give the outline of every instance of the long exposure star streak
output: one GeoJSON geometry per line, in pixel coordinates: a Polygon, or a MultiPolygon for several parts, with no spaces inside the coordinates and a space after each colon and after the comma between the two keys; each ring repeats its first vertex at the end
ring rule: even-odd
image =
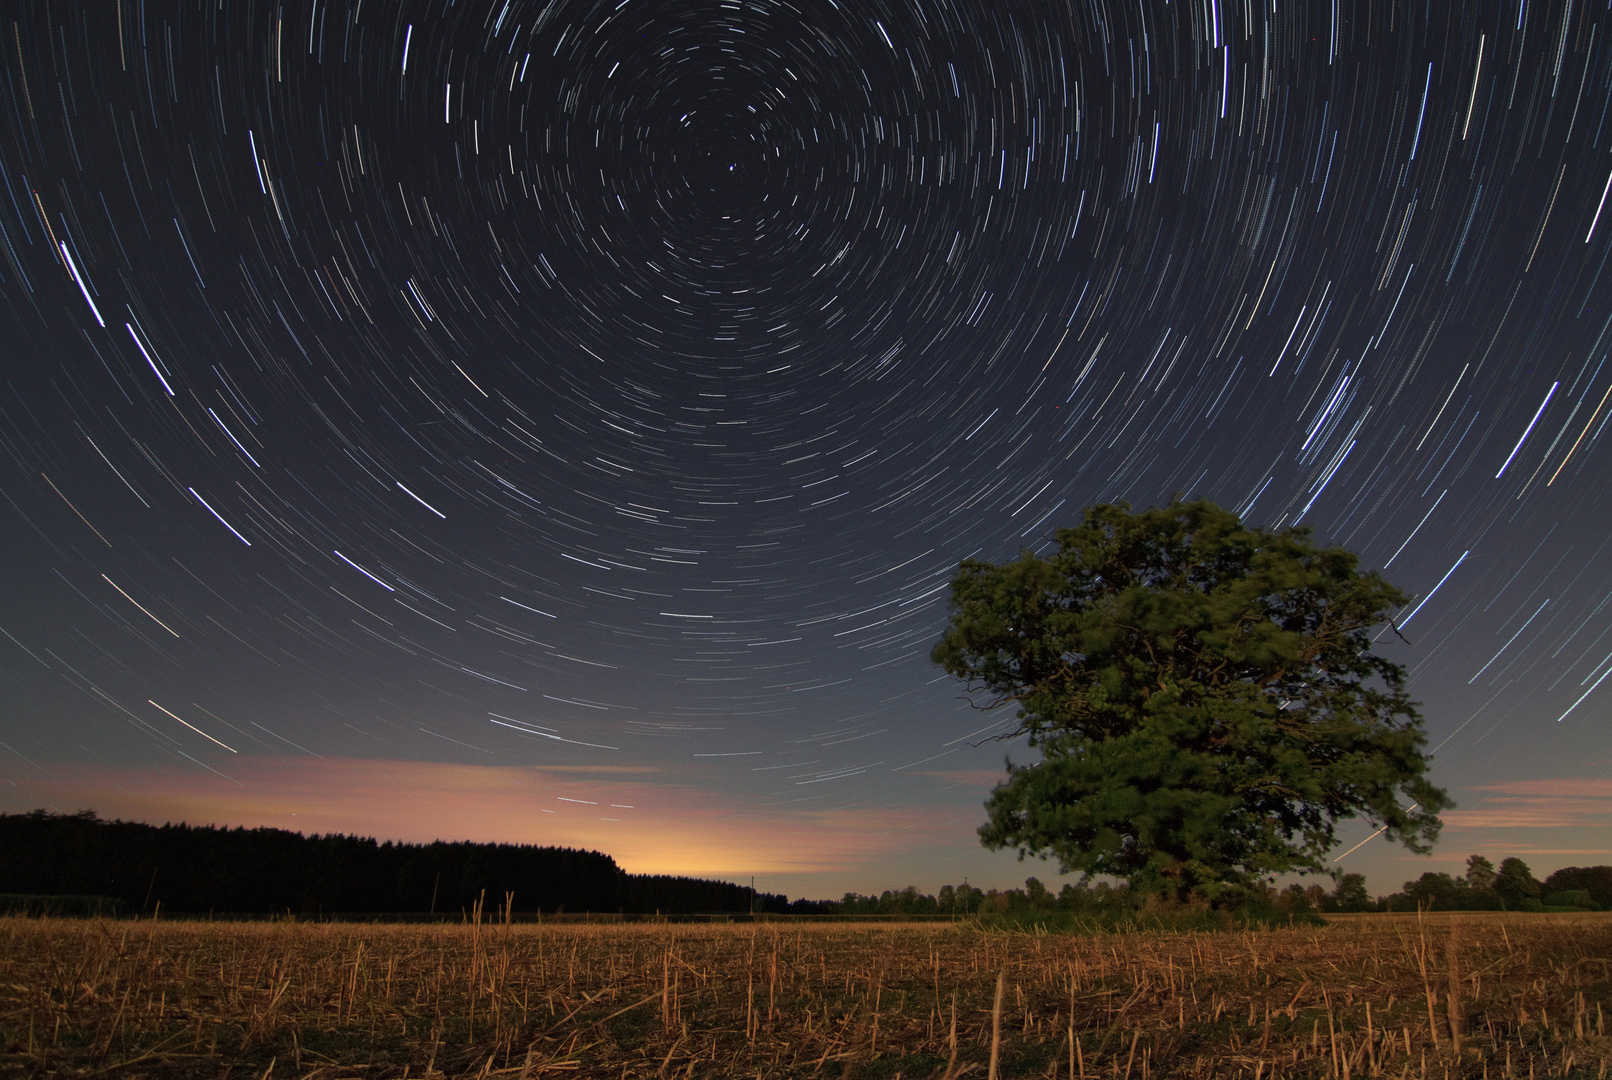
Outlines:
{"type": "MultiPolygon", "coordinates": [[[[20,3],[4,17],[0,118],[0,288],[3,316],[0,810],[90,808],[126,816],[596,846],[637,870],[766,875],[793,892],[1015,875],[1012,861],[976,850],[981,798],[999,775],[1007,713],[979,714],[929,662],[958,560],[1042,549],[1090,503],[1209,497],[1263,527],[1302,525],[1353,550],[1416,598],[1378,647],[1410,667],[1443,783],[1458,799],[1438,860],[1458,866],[1470,851],[1529,855],[1538,871],[1607,853],[1612,567],[1606,552],[1612,382],[1612,220],[1612,22],[1595,5],[911,0],[523,0],[20,3]]],[[[1381,840],[1348,856],[1385,889],[1413,871],[1381,840]]]]}

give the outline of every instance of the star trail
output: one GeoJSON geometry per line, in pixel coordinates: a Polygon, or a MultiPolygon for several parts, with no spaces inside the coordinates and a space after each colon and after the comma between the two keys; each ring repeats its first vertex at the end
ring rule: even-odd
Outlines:
{"type": "MultiPolygon", "coordinates": [[[[1607,558],[1612,255],[1612,22],[1591,3],[1478,3],[700,0],[56,4],[23,0],[0,25],[1,514],[7,570],[0,584],[0,808],[91,806],[138,816],[593,845],[646,868],[738,873],[755,866],[798,888],[1016,873],[972,837],[1006,746],[984,741],[1012,718],[975,710],[930,662],[957,561],[1041,549],[1092,502],[1209,497],[1265,527],[1301,525],[1354,550],[1415,598],[1379,647],[1410,667],[1444,783],[1457,798],[1440,858],[1502,844],[1543,870],[1604,848],[1608,804],[1612,567],[1607,558]]],[[[1397,878],[1405,856],[1367,846],[1349,859],[1397,878]]]]}

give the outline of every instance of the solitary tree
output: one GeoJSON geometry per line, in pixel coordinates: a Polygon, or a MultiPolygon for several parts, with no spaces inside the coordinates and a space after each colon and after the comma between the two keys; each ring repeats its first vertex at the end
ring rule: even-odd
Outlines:
{"type": "Polygon", "coordinates": [[[1498,870],[1493,888],[1509,910],[1524,909],[1538,902],[1541,895],[1541,885],[1533,876],[1527,864],[1519,858],[1510,857],[1503,860],[1498,870]]]}
{"type": "Polygon", "coordinates": [[[1466,881],[1469,888],[1477,890],[1493,890],[1496,879],[1497,872],[1493,863],[1485,856],[1474,854],[1469,857],[1466,864],[1467,868],[1466,881]]]}
{"type": "Polygon", "coordinates": [[[1358,873],[1344,873],[1337,881],[1331,897],[1331,909],[1341,912],[1364,912],[1374,910],[1374,904],[1367,890],[1365,876],[1358,873]]]}
{"type": "Polygon", "coordinates": [[[1028,551],[1005,565],[966,560],[952,582],[951,625],[931,655],[934,662],[988,696],[984,707],[1017,706],[1017,723],[997,737],[1025,736],[1042,760],[1009,769],[986,803],[990,819],[979,831],[985,846],[1058,859],[1063,871],[1118,876],[1141,890],[1222,900],[1279,872],[1321,872],[1339,820],[1363,818],[1415,852],[1429,851],[1450,798],[1426,779],[1425,737],[1401,667],[1372,652],[1372,634],[1406,598],[1376,573],[1359,573],[1355,554],[1311,544],[1308,530],[1262,531],[1201,500],[1132,514],[1127,504],[1092,506],[1079,527],[1057,531],[1058,550],[1044,559],[1028,551]]]}

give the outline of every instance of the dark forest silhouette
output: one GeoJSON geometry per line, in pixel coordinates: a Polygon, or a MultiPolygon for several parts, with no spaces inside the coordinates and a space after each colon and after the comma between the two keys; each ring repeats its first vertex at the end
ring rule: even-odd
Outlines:
{"type": "MultiPolygon", "coordinates": [[[[512,891],[514,912],[843,914],[865,916],[980,916],[1056,912],[1090,915],[1139,911],[1144,897],[1123,886],[1067,884],[1055,895],[1033,876],[1022,889],[980,891],[965,882],[926,896],[913,886],[875,896],[847,893],[840,901],[793,900],[729,882],[624,872],[606,853],[579,849],[465,842],[412,844],[339,834],[306,835],[278,829],[149,824],[102,820],[89,811],[68,815],[40,811],[0,816],[0,909],[43,914],[137,914],[157,910],[182,914],[435,915],[457,919],[480,901],[490,916],[512,891]]],[[[1521,859],[1505,858],[1498,868],[1481,856],[1472,856],[1465,876],[1428,872],[1390,896],[1369,897],[1361,874],[1342,874],[1331,893],[1317,884],[1265,889],[1262,902],[1279,913],[1444,910],[1612,910],[1612,866],[1564,867],[1539,882],[1521,859]]]]}
{"type": "Polygon", "coordinates": [[[490,913],[513,891],[515,912],[733,912],[789,910],[787,897],[763,894],[733,883],[674,876],[628,874],[604,853],[579,849],[461,842],[401,843],[340,834],[306,835],[279,829],[147,824],[102,820],[89,811],[69,815],[35,812],[0,816],[0,893],[113,898],[124,912],[161,910],[188,913],[436,913],[456,916],[483,898],[490,913]]]}

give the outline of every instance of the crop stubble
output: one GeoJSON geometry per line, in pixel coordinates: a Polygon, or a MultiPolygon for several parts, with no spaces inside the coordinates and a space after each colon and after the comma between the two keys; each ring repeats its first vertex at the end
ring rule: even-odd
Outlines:
{"type": "Polygon", "coordinates": [[[45,1077],[739,1077],[784,1078],[1093,1077],[1451,1077],[1606,1076],[1611,1049],[1603,1012],[1611,1006],[1612,915],[1472,914],[1334,917],[1327,927],[1212,933],[1141,932],[1084,936],[998,931],[972,924],[541,924],[474,921],[440,926],[335,923],[133,922],[0,918],[0,1073],[45,1077]]]}

